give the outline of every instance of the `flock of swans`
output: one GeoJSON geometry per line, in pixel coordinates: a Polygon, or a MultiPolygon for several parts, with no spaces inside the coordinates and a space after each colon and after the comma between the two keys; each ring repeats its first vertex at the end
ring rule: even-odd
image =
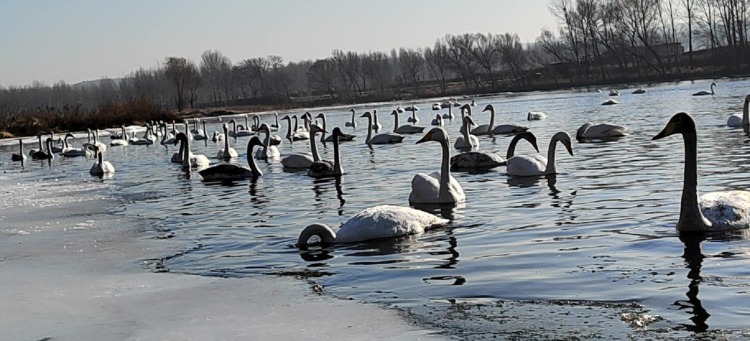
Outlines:
{"type": "MultiPolygon", "coordinates": [[[[430,127],[418,126],[417,106],[392,110],[394,125],[392,131],[380,132],[384,127],[377,122],[377,110],[367,111],[357,116],[355,109],[351,109],[351,120],[344,125],[356,130],[358,117],[367,120],[365,144],[370,145],[402,143],[406,134],[424,134],[416,143],[436,142],[441,148],[440,170],[429,174],[421,173],[413,175],[408,199],[411,205],[454,205],[464,202],[467,196],[459,182],[451,175],[451,171],[484,170],[505,166],[507,175],[513,177],[536,177],[556,174],[556,147],[560,143],[570,155],[574,156],[571,136],[565,131],[556,132],[550,140],[546,155],[515,155],[517,142],[525,140],[538,152],[537,139],[527,127],[510,124],[495,125],[495,108],[491,103],[482,110],[490,113],[489,123],[476,126],[471,104],[460,106],[461,127],[452,147],[461,153],[451,156],[451,139],[443,123],[453,120],[452,105],[447,106],[449,113],[435,116],[430,127]],[[512,136],[505,159],[500,155],[479,150],[479,135],[499,135],[512,136]],[[411,111],[410,124],[399,126],[399,113],[411,111]]],[[[129,139],[124,125],[120,133],[111,135],[111,146],[123,146],[155,143],[160,136],[162,145],[180,145],[178,152],[171,156],[171,162],[181,164],[182,171],[189,173],[196,169],[204,181],[234,181],[257,178],[263,175],[255,160],[279,160],[285,169],[307,170],[307,175],[315,178],[338,177],[345,174],[340,150],[342,142],[352,141],[355,137],[334,126],[327,138],[326,116],[322,113],[314,118],[309,112],[300,116],[304,124],[299,124],[297,115],[285,116],[280,120],[288,123],[286,138],[289,142],[304,140],[309,142],[310,152],[282,154],[278,147],[282,139],[273,133],[281,128],[277,113],[273,124],[263,123],[255,115],[251,126],[246,114],[244,125],[238,125],[236,119],[221,125],[222,131],[213,133],[212,141],[223,146],[216,152],[216,159],[223,161],[213,165],[206,156],[191,152],[191,140],[209,140],[205,122],[199,123],[195,119],[192,131],[186,121],[182,133],[173,121],[171,132],[166,123],[149,123],[142,138],[136,137],[134,132],[129,139]],[[229,162],[240,154],[230,145],[230,138],[248,137],[246,149],[247,167],[229,162]],[[333,142],[333,161],[320,158],[316,145],[319,133],[321,142],[333,142]]],[[[685,170],[679,218],[677,229],[682,232],[699,231],[720,231],[747,228],[750,223],[750,191],[731,191],[710,193],[697,197],[697,142],[695,121],[685,112],[673,116],[661,132],[652,138],[658,140],[676,134],[682,135],[685,143],[685,170]]],[[[302,230],[297,245],[301,248],[308,248],[310,239],[317,237],[322,244],[359,241],[418,233],[428,228],[447,224],[447,220],[411,207],[380,205],[362,211],[343,224],[337,232],[322,224],[313,224],[302,230]]],[[[70,147],[67,134],[58,149],[54,148],[54,133],[42,143],[43,132],[38,135],[39,148],[29,151],[29,157],[36,160],[51,160],[56,152],[67,157],[84,156],[97,158],[89,173],[98,176],[114,174],[116,168],[102,157],[107,147],[99,139],[98,131],[89,131],[89,142],[78,148],[70,147]]],[[[628,127],[607,123],[585,123],[576,132],[576,141],[615,141],[629,134],[628,127]]],[[[745,99],[743,114],[730,116],[727,125],[749,127],[748,106],[750,99],[749,94],[745,99]]],[[[20,153],[11,155],[14,162],[26,160],[21,141],[20,153]]],[[[528,112],[528,120],[544,119],[545,113],[528,112]]]]}

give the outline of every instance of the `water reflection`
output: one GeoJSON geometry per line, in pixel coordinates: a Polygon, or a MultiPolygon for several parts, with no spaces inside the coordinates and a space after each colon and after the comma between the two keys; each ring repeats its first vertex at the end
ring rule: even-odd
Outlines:
{"type": "Polygon", "coordinates": [[[686,310],[693,315],[690,319],[694,325],[684,324],[680,324],[691,332],[704,332],[709,329],[706,322],[710,316],[703,306],[701,301],[698,297],[699,291],[699,286],[703,279],[700,274],[702,263],[705,257],[701,251],[701,243],[705,240],[705,236],[701,235],[681,235],[680,239],[685,245],[683,257],[689,270],[687,276],[690,281],[686,295],[688,300],[679,300],[674,303],[680,310],[686,310]]]}

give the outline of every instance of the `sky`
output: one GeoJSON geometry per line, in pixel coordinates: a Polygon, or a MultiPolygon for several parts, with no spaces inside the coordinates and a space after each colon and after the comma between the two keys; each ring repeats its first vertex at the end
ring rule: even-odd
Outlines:
{"type": "Polygon", "coordinates": [[[51,85],[60,80],[72,84],[88,80],[123,77],[140,68],[157,68],[167,56],[184,57],[199,63],[201,54],[207,50],[218,50],[234,63],[250,58],[279,54],[285,62],[329,57],[334,49],[359,52],[380,51],[387,52],[394,48],[422,48],[432,46],[437,39],[449,34],[476,33],[517,33],[523,42],[533,42],[543,27],[556,28],[557,23],[547,8],[550,0],[267,0],[263,1],[239,0],[131,0],[127,1],[99,0],[0,0],[0,86],[25,86],[37,81],[51,85]]]}

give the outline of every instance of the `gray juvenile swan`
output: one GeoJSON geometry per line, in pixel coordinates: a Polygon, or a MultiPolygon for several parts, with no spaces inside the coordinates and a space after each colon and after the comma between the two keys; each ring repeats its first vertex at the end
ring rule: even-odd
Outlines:
{"type": "Polygon", "coordinates": [[[697,166],[697,140],[695,122],[688,114],[681,112],[673,116],[662,131],[651,139],[656,140],[675,134],[682,134],[685,148],[684,176],[679,219],[677,225],[678,231],[685,232],[708,231],[722,231],[748,228],[750,221],[750,192],[737,190],[731,191],[711,192],[698,197],[697,185],[698,181],[697,166]]]}
{"type": "Polygon", "coordinates": [[[358,213],[342,225],[338,232],[334,232],[329,226],[317,223],[307,226],[301,233],[298,239],[297,246],[302,249],[308,248],[309,239],[316,235],[320,239],[321,244],[350,243],[376,239],[389,238],[420,233],[427,229],[442,226],[448,223],[447,219],[441,218],[429,213],[412,208],[387,205],[381,205],[366,209],[358,213]]]}
{"type": "Polygon", "coordinates": [[[506,157],[505,159],[494,153],[490,153],[478,151],[472,151],[461,153],[450,158],[451,170],[475,170],[479,169],[484,170],[493,168],[504,165],[506,164],[506,160],[514,156],[515,149],[518,142],[522,139],[529,141],[538,153],[538,148],[536,138],[531,132],[524,132],[514,136],[509,145],[506,157]]]}

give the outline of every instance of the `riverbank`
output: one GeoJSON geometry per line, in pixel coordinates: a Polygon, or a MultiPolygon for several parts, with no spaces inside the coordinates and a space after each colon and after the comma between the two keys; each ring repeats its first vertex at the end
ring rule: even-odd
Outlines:
{"type": "Polygon", "coordinates": [[[154,223],[125,215],[111,213],[119,204],[111,198],[108,185],[93,181],[58,182],[55,178],[20,184],[10,173],[0,177],[0,281],[3,289],[0,293],[0,329],[5,340],[99,340],[103,339],[142,340],[314,339],[343,339],[360,340],[383,339],[440,339],[438,334],[411,325],[394,312],[377,307],[315,294],[305,282],[282,277],[216,278],[153,272],[154,260],[184,250],[188,242],[154,231],[154,223]]]}

